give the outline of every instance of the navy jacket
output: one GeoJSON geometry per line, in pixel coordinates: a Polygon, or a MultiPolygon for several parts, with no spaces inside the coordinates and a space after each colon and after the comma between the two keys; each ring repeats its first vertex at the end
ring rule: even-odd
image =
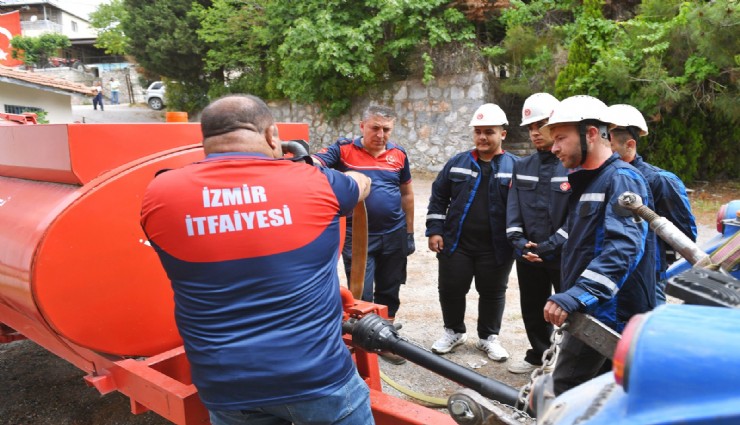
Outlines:
{"type": "MultiPolygon", "coordinates": [[[[646,179],[653,195],[655,210],[657,214],[668,219],[690,239],[695,242],[697,237],[697,231],[695,219],[692,213],[685,185],[676,175],[644,161],[638,154],[630,164],[639,170],[646,179]]],[[[669,265],[676,260],[676,254],[673,248],[661,239],[657,237],[657,248],[656,269],[659,274],[658,280],[665,279],[665,273],[669,265]]]]}
{"type": "Polygon", "coordinates": [[[542,151],[523,158],[515,164],[507,207],[507,236],[514,248],[514,255],[516,259],[528,265],[557,269],[560,269],[560,254],[562,245],[567,237],[567,231],[563,229],[567,216],[568,201],[571,191],[567,176],[568,171],[556,156],[549,151],[542,151]],[[525,251],[525,245],[529,240],[538,244],[536,249],[531,250],[543,259],[543,263],[534,263],[521,258],[525,251]]]}
{"type": "Polygon", "coordinates": [[[489,189],[489,215],[493,243],[497,265],[501,265],[511,261],[512,249],[506,237],[506,206],[514,163],[520,158],[506,151],[491,160],[492,170],[490,182],[482,182],[476,149],[455,155],[447,162],[434,181],[430,198],[426,223],[426,236],[442,235],[444,242],[443,254],[450,255],[457,249],[461,234],[462,226],[477,190],[489,189]]]}
{"type": "Polygon", "coordinates": [[[550,297],[569,297],[577,301],[580,311],[586,311],[620,333],[629,319],[636,314],[651,310],[656,304],[655,245],[655,235],[649,231],[647,222],[633,218],[632,214],[617,205],[618,196],[627,191],[638,193],[647,206],[653,203],[644,177],[634,168],[614,154],[597,170],[580,170],[569,174],[569,181],[572,188],[567,225],[569,237],[563,246],[561,274],[563,294],[557,294],[550,297]]]}

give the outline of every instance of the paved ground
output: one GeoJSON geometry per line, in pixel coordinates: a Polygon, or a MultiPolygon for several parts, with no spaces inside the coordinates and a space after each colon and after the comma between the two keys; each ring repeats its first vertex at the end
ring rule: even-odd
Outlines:
{"type": "Polygon", "coordinates": [[[138,105],[121,104],[123,105],[104,105],[105,110],[94,110],[92,105],[73,105],[73,111],[74,121],[86,123],[125,123],[148,122],[165,122],[165,111],[156,111],[143,104],[138,105]]]}

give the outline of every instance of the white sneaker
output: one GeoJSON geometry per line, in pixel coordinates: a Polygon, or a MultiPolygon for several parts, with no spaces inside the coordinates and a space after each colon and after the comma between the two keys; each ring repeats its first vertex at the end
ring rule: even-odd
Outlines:
{"type": "Polygon", "coordinates": [[[486,352],[489,358],[495,361],[502,362],[509,358],[509,353],[501,345],[498,339],[498,335],[491,335],[486,339],[479,339],[476,344],[476,348],[482,351],[486,352]]]}
{"type": "Polygon", "coordinates": [[[467,335],[463,333],[456,333],[451,329],[445,328],[445,335],[443,336],[434,343],[431,348],[433,353],[441,354],[445,354],[450,352],[456,347],[460,345],[464,344],[467,339],[467,335]]]}
{"type": "Polygon", "coordinates": [[[525,360],[521,360],[516,362],[511,363],[507,368],[510,373],[519,374],[523,374],[530,373],[540,366],[538,366],[530,363],[525,360]]]}

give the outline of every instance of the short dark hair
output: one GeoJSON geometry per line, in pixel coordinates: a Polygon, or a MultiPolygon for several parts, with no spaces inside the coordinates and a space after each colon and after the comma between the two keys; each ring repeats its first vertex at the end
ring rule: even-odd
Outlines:
{"type": "Polygon", "coordinates": [[[379,105],[369,105],[364,111],[362,115],[362,120],[364,121],[368,120],[371,116],[380,116],[386,118],[394,119],[397,117],[394,110],[390,107],[379,105]]]}
{"type": "Polygon", "coordinates": [[[262,99],[253,95],[241,94],[239,95],[228,95],[215,100],[204,109],[201,115],[201,129],[204,138],[222,135],[240,129],[245,129],[263,133],[269,126],[274,124],[274,118],[269,108],[262,99]]]}
{"type": "Polygon", "coordinates": [[[631,135],[627,129],[619,127],[617,127],[610,130],[611,139],[618,141],[620,144],[624,144],[628,140],[633,137],[631,135]]]}

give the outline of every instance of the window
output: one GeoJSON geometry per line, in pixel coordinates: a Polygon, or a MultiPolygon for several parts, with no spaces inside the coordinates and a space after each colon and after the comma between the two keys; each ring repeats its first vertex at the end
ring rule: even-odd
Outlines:
{"type": "Polygon", "coordinates": [[[12,105],[4,105],[5,113],[16,114],[21,114],[25,112],[38,113],[44,110],[42,108],[26,106],[12,105]]]}
{"type": "Polygon", "coordinates": [[[78,25],[76,21],[71,21],[71,25],[73,33],[78,31],[78,25]]]}

